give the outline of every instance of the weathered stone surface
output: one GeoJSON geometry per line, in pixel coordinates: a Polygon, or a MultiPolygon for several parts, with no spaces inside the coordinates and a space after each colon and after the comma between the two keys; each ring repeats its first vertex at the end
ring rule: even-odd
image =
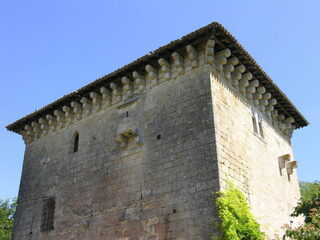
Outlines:
{"type": "Polygon", "coordinates": [[[212,192],[218,191],[218,173],[216,157],[210,86],[210,77],[208,73],[208,65],[191,71],[176,79],[165,82],[129,104],[122,106],[115,105],[105,110],[100,111],[50,136],[44,136],[27,145],[19,197],[19,206],[17,210],[14,239],[28,239],[32,234],[32,239],[209,239],[209,235],[213,231],[212,224],[215,218],[212,192]],[[55,229],[47,233],[40,232],[41,211],[43,198],[53,195],[56,200],[55,229]],[[121,148],[116,140],[118,124],[125,124],[130,128],[139,128],[145,137],[142,145],[135,144],[134,140],[129,138],[126,148],[121,148]],[[79,151],[72,153],[72,137],[76,130],[79,134],[79,151]],[[51,159],[42,164],[42,159],[51,159]]]}

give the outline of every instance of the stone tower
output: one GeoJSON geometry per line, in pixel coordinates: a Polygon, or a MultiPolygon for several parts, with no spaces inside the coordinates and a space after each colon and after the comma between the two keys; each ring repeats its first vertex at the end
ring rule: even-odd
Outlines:
{"type": "Polygon", "coordinates": [[[279,230],[281,225],[290,222],[289,214],[300,195],[295,169],[297,164],[292,155],[290,140],[293,130],[308,125],[307,121],[232,35],[218,23],[212,23],[141,58],[38,110],[8,126],[9,130],[22,135],[26,145],[13,238],[17,240],[32,239],[44,239],[48,240],[73,239],[141,240],[150,239],[209,239],[211,234],[220,235],[212,223],[218,219],[212,193],[224,188],[227,180],[231,180],[245,193],[255,215],[270,237],[279,230]]]}

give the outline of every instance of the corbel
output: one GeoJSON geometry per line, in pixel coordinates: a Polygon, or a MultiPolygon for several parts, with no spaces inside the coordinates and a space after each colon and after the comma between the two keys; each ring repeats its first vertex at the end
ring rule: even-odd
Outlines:
{"type": "Polygon", "coordinates": [[[278,110],[274,110],[271,112],[271,116],[273,120],[277,121],[278,119],[278,110]]]}
{"type": "Polygon", "coordinates": [[[279,126],[280,130],[285,131],[287,129],[287,125],[284,123],[282,122],[284,121],[279,121],[279,126]]]}
{"type": "Polygon", "coordinates": [[[67,106],[63,106],[62,110],[65,114],[66,121],[69,125],[70,124],[73,122],[73,112],[71,107],[67,106]]]}
{"type": "Polygon", "coordinates": [[[266,106],[266,111],[272,112],[273,110],[274,112],[274,106],[277,104],[277,100],[275,98],[271,98],[268,103],[268,106],[266,106]]]}
{"type": "Polygon", "coordinates": [[[105,87],[101,87],[100,90],[100,92],[102,96],[102,108],[105,108],[111,105],[112,95],[112,93],[105,87]]]}
{"type": "Polygon", "coordinates": [[[246,91],[246,87],[250,86],[249,85],[249,82],[253,77],[251,73],[249,72],[245,73],[244,73],[241,78],[239,84],[240,84],[239,89],[240,92],[244,94],[246,91]]]}
{"type": "Polygon", "coordinates": [[[92,110],[93,112],[97,112],[100,111],[101,107],[101,95],[99,93],[95,92],[90,92],[90,96],[92,104],[92,110]]]}
{"type": "Polygon", "coordinates": [[[286,127],[286,126],[283,122],[283,121],[285,118],[283,114],[279,114],[277,117],[278,126],[280,130],[284,130],[286,127]]]}
{"type": "Polygon", "coordinates": [[[64,127],[65,121],[65,116],[64,112],[63,112],[60,110],[54,110],[54,114],[56,117],[57,124],[60,129],[62,129],[64,127]]]}
{"type": "Polygon", "coordinates": [[[294,118],[293,117],[289,117],[287,118],[286,118],[283,120],[286,125],[286,126],[289,130],[291,128],[293,123],[294,123],[294,118]]]}
{"type": "Polygon", "coordinates": [[[287,134],[289,138],[291,138],[294,130],[296,129],[296,126],[293,124],[290,125],[292,126],[288,129],[287,130],[286,134],[287,134]]]}
{"type": "Polygon", "coordinates": [[[173,64],[175,71],[174,70],[174,75],[177,76],[181,75],[183,72],[183,59],[181,55],[177,52],[175,52],[171,54],[171,56],[173,59],[173,64]]]}
{"type": "Polygon", "coordinates": [[[71,101],[71,106],[73,110],[74,115],[74,119],[75,118],[78,120],[80,120],[82,116],[81,117],[82,111],[82,105],[78,102],[73,101],[72,103],[71,101]]]}
{"type": "Polygon", "coordinates": [[[285,162],[285,167],[288,175],[291,175],[293,173],[293,169],[297,168],[298,164],[297,161],[288,161],[290,162],[285,162]]]}
{"type": "Polygon", "coordinates": [[[286,117],[282,114],[279,114],[277,118],[278,118],[279,121],[283,121],[285,118],[286,117]]]}
{"type": "Polygon", "coordinates": [[[242,75],[245,71],[246,70],[244,65],[240,64],[242,65],[237,65],[231,75],[232,79],[232,84],[235,88],[236,87],[239,85],[239,80],[241,80],[242,76],[242,75]]]}
{"type": "Polygon", "coordinates": [[[158,85],[157,73],[155,68],[149,64],[145,66],[145,69],[147,73],[146,79],[147,77],[148,82],[150,82],[152,87],[158,85]]]}
{"type": "Polygon", "coordinates": [[[227,48],[225,49],[220,51],[215,54],[215,58],[216,68],[218,72],[223,72],[224,69],[223,68],[224,65],[227,64],[227,58],[231,56],[231,50],[227,48]]]}
{"type": "Polygon", "coordinates": [[[205,53],[205,62],[209,64],[213,64],[214,62],[214,51],[215,41],[213,39],[209,39],[206,44],[205,53]]]}
{"type": "Polygon", "coordinates": [[[266,110],[266,106],[268,106],[269,102],[269,98],[270,100],[272,96],[271,93],[267,92],[262,95],[262,99],[259,102],[259,107],[262,112],[264,112],[266,110]]]}
{"type": "Polygon", "coordinates": [[[239,61],[237,57],[230,57],[232,58],[228,58],[227,61],[226,65],[223,66],[224,75],[227,80],[230,80],[232,76],[233,75],[231,75],[234,70],[235,70],[235,66],[239,63],[239,61]]]}
{"type": "Polygon", "coordinates": [[[26,139],[27,141],[32,142],[34,139],[34,135],[33,128],[28,124],[26,125],[24,126],[26,127],[24,127],[27,138],[26,139]]]}
{"type": "Polygon", "coordinates": [[[32,138],[31,137],[27,135],[27,131],[23,130],[20,130],[19,133],[22,137],[25,143],[27,144],[32,142],[32,138]]]}
{"type": "Polygon", "coordinates": [[[127,129],[117,133],[116,141],[120,143],[120,147],[123,148],[125,148],[127,145],[129,141],[129,139],[133,139],[136,144],[140,146],[143,145],[143,136],[141,130],[137,128],[133,128],[131,129],[127,129]]]}
{"type": "Polygon", "coordinates": [[[256,78],[255,80],[251,80],[249,83],[249,85],[246,89],[246,92],[248,99],[253,100],[253,94],[257,93],[256,92],[256,88],[259,86],[259,82],[256,78]]]}
{"type": "Polygon", "coordinates": [[[48,134],[49,128],[49,126],[47,120],[46,120],[43,118],[39,118],[38,123],[39,121],[40,126],[40,130],[41,129],[43,134],[45,135],[48,134]]]}
{"type": "Polygon", "coordinates": [[[277,103],[277,100],[275,98],[271,98],[268,102],[268,104],[265,108],[265,114],[266,114],[268,118],[272,118],[272,112],[274,111],[274,107],[277,103]]]}
{"type": "Polygon", "coordinates": [[[135,90],[136,88],[137,93],[142,93],[145,89],[145,81],[141,75],[136,71],[135,70],[132,74],[132,76],[134,80],[135,90]]]}
{"type": "Polygon", "coordinates": [[[31,127],[33,128],[33,132],[35,137],[38,138],[41,136],[41,131],[40,124],[38,122],[34,121],[31,123],[31,127]]]}
{"type": "Polygon", "coordinates": [[[112,90],[112,102],[111,100],[112,104],[114,104],[120,102],[122,99],[121,92],[121,88],[116,84],[112,82],[111,84],[110,82],[110,87],[112,90]]]}
{"type": "Polygon", "coordinates": [[[121,78],[121,81],[123,85],[122,87],[123,95],[122,93],[124,100],[130,99],[129,98],[133,97],[133,90],[132,81],[127,77],[125,76],[121,78]]]}
{"type": "Polygon", "coordinates": [[[285,168],[286,164],[287,161],[288,163],[291,159],[291,155],[290,154],[286,154],[278,157],[279,166],[280,170],[284,168],[285,168]]]}
{"type": "Polygon", "coordinates": [[[143,145],[144,141],[143,140],[143,135],[141,131],[139,130],[141,129],[135,128],[133,131],[134,140],[136,144],[140,146],[143,145]]]}
{"type": "Polygon", "coordinates": [[[166,59],[162,58],[161,57],[158,61],[158,63],[160,66],[160,73],[162,76],[164,81],[168,81],[166,80],[170,79],[171,75],[170,64],[166,59]]]}
{"type": "Polygon", "coordinates": [[[253,102],[255,106],[259,106],[260,105],[260,101],[263,97],[262,94],[264,94],[266,90],[265,91],[265,87],[261,86],[257,88],[257,92],[254,95],[254,100],[253,102]]]}
{"type": "Polygon", "coordinates": [[[49,127],[52,132],[55,132],[56,131],[56,127],[57,123],[56,122],[56,118],[53,116],[49,114],[47,114],[46,117],[46,119],[48,123],[49,127]]]}
{"type": "Polygon", "coordinates": [[[198,58],[197,60],[198,56],[197,51],[192,45],[187,45],[186,50],[187,54],[188,54],[187,56],[190,61],[191,65],[192,68],[196,68],[198,65],[198,58]]]}
{"type": "Polygon", "coordinates": [[[87,116],[91,114],[92,108],[92,104],[90,99],[86,97],[82,97],[80,101],[81,105],[82,103],[83,114],[87,115],[87,116]]]}
{"type": "Polygon", "coordinates": [[[116,137],[116,141],[119,143],[121,148],[126,148],[128,143],[128,138],[120,134],[119,133],[116,137]]]}

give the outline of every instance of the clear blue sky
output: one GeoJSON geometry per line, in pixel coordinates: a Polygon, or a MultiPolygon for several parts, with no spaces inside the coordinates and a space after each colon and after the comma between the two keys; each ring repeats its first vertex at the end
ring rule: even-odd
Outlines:
{"type": "Polygon", "coordinates": [[[4,130],[6,125],[59,98],[157,48],[213,21],[219,21],[232,33],[287,95],[310,122],[310,126],[296,131],[293,137],[295,157],[299,162],[299,180],[311,181],[320,179],[319,136],[320,132],[319,109],[320,82],[319,78],[320,34],[320,1],[269,0],[265,1],[217,1],[209,0],[182,1],[108,0],[66,0],[44,0],[34,1],[0,0],[0,101],[1,105],[0,124],[0,198],[10,198],[17,195],[21,172],[24,150],[24,144],[19,135],[4,130]]]}

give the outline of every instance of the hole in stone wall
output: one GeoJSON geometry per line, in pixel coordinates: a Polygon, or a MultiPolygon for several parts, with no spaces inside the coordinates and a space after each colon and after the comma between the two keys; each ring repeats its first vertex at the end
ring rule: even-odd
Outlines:
{"type": "Polygon", "coordinates": [[[126,117],[129,117],[129,112],[127,111],[126,113],[126,117]]]}
{"type": "Polygon", "coordinates": [[[175,209],[173,209],[173,213],[176,213],[178,211],[175,209]]]}
{"type": "Polygon", "coordinates": [[[157,140],[161,139],[161,134],[158,134],[157,136],[157,140]]]}

